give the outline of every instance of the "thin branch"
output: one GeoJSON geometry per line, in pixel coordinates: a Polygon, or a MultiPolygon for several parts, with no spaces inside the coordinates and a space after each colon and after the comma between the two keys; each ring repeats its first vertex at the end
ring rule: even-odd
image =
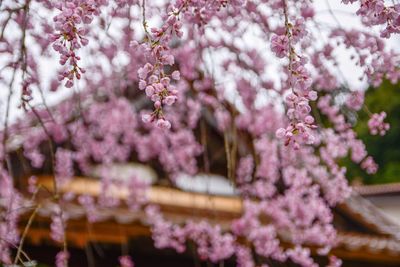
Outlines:
{"type": "Polygon", "coordinates": [[[41,206],[40,204],[38,205],[37,205],[35,209],[31,215],[26,226],[25,226],[18,248],[16,256],[14,260],[14,264],[17,264],[17,262],[20,256],[23,246],[24,242],[30,227],[34,219],[34,218],[41,206]]]}
{"type": "MultiPolygon", "coordinates": [[[[12,242],[4,238],[3,239],[0,235],[0,240],[4,242],[5,242],[11,246],[16,249],[18,249],[18,247],[12,242]]],[[[22,250],[21,249],[21,253],[26,259],[27,260],[31,262],[32,262],[32,261],[26,253],[22,250]]],[[[21,263],[25,263],[24,262],[19,256],[19,260],[21,263]]]]}
{"type": "Polygon", "coordinates": [[[224,133],[224,144],[226,156],[227,162],[227,173],[228,179],[232,181],[232,174],[231,176],[232,170],[231,157],[230,146],[227,133],[225,131],[224,133]]]}

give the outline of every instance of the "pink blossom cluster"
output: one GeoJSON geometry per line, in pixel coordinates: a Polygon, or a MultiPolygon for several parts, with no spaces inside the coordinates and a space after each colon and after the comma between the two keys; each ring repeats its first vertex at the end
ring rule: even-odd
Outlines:
{"type": "Polygon", "coordinates": [[[360,91],[353,91],[349,96],[346,102],[346,104],[349,108],[357,111],[361,109],[364,103],[364,92],[360,91]]]}
{"type": "Polygon", "coordinates": [[[288,72],[288,86],[291,92],[286,96],[285,101],[287,108],[287,116],[291,122],[286,128],[279,128],[276,133],[277,138],[284,139],[286,145],[290,145],[298,150],[300,144],[314,144],[314,138],[313,129],[317,128],[314,122],[314,118],[310,115],[311,109],[309,102],[317,100],[317,92],[311,89],[312,81],[311,75],[309,71],[306,67],[308,61],[306,57],[296,53],[294,46],[308,35],[306,28],[306,21],[302,18],[296,19],[294,25],[289,21],[288,12],[290,11],[285,1],[282,7],[285,19],[285,33],[279,36],[273,35],[271,39],[271,49],[279,58],[287,57],[289,61],[287,72],[288,72]]]}
{"type": "Polygon", "coordinates": [[[148,201],[147,195],[147,191],[150,187],[150,183],[146,181],[141,180],[136,177],[132,177],[127,183],[129,193],[126,201],[131,210],[140,210],[148,201]]]}
{"type": "Polygon", "coordinates": [[[346,117],[340,111],[340,107],[336,105],[332,104],[334,100],[331,95],[326,95],[324,96],[319,98],[317,105],[322,114],[323,114],[333,123],[333,127],[336,131],[341,132],[343,132],[351,128],[351,125],[346,121],[346,117]]]}
{"type": "Polygon", "coordinates": [[[310,253],[311,253],[309,248],[304,248],[297,246],[294,248],[289,250],[288,253],[289,256],[292,261],[302,266],[316,267],[319,265],[318,264],[314,262],[312,258],[310,257],[310,253]]]}
{"type": "Polygon", "coordinates": [[[395,4],[393,1],[393,5],[387,5],[384,0],[359,0],[361,1],[353,0],[343,0],[342,2],[346,4],[357,2],[359,2],[360,6],[356,13],[357,15],[361,16],[364,24],[369,25],[385,25],[385,28],[381,32],[381,37],[388,38],[393,34],[400,33],[400,4],[395,4]]]}
{"type": "Polygon", "coordinates": [[[78,203],[81,204],[84,209],[85,209],[86,215],[88,222],[93,223],[99,220],[97,215],[96,212],[97,206],[94,198],[88,195],[82,195],[78,197],[78,203]]]}
{"type": "Polygon", "coordinates": [[[59,81],[67,80],[65,86],[69,88],[73,86],[75,78],[79,80],[82,73],[86,73],[84,69],[77,64],[81,57],[77,55],[77,50],[88,44],[89,40],[85,37],[87,33],[87,29],[80,24],[90,24],[95,16],[99,15],[99,6],[107,4],[106,0],[97,1],[91,0],[71,0],[64,2],[58,2],[53,6],[61,12],[53,18],[55,31],[52,37],[53,45],[53,49],[60,54],[60,59],[59,61],[61,65],[67,65],[66,70],[58,74],[59,81]]]}
{"type": "Polygon", "coordinates": [[[288,35],[273,35],[271,38],[271,51],[274,52],[277,57],[282,58],[288,56],[289,52],[289,38],[286,36],[288,35]]]}
{"type": "Polygon", "coordinates": [[[378,134],[382,136],[386,134],[386,133],[390,128],[390,127],[389,123],[385,123],[384,120],[386,117],[387,116],[385,112],[383,110],[382,112],[378,114],[379,113],[372,114],[372,115],[368,122],[368,126],[369,130],[372,135],[376,135],[378,134]]]}
{"type": "MultiPolygon", "coordinates": [[[[178,92],[174,86],[170,84],[172,79],[176,81],[180,80],[180,71],[174,70],[170,75],[166,74],[165,69],[173,67],[175,62],[175,58],[170,48],[170,43],[173,37],[182,38],[183,34],[182,27],[183,23],[181,17],[183,15],[188,22],[201,27],[205,26],[226,4],[224,1],[210,1],[204,0],[195,2],[184,0],[179,0],[173,5],[169,5],[167,9],[168,14],[165,19],[165,22],[161,28],[151,28],[149,33],[147,26],[147,22],[144,17],[144,26],[146,35],[143,41],[146,41],[139,46],[148,57],[147,63],[142,67],[138,69],[139,83],[139,89],[144,90],[146,94],[154,103],[154,112],[144,114],[142,118],[144,122],[155,122],[158,127],[164,129],[169,129],[172,125],[163,112],[163,106],[169,106],[176,102],[178,98],[178,92]]],[[[243,5],[243,0],[235,1],[231,3],[234,7],[239,7],[243,5]]],[[[140,44],[135,41],[131,43],[135,48],[140,44]]]]}
{"type": "Polygon", "coordinates": [[[18,228],[19,217],[22,211],[20,208],[23,204],[22,205],[23,200],[22,196],[15,190],[11,176],[8,173],[3,167],[0,167],[0,237],[1,235],[0,244],[0,263],[10,264],[12,263],[11,250],[10,248],[15,247],[19,243],[20,237],[19,233],[18,228]]]}
{"type": "Polygon", "coordinates": [[[64,267],[68,266],[68,260],[70,256],[70,253],[65,251],[61,251],[57,253],[56,258],[56,267],[64,267]]]}
{"type": "Polygon", "coordinates": [[[346,122],[346,119],[344,115],[340,113],[340,108],[332,104],[332,97],[328,95],[325,96],[320,98],[318,102],[318,106],[322,113],[327,116],[329,120],[333,123],[333,128],[338,132],[331,131],[327,131],[325,141],[327,144],[326,148],[322,147],[320,150],[322,158],[333,171],[339,176],[342,182],[344,178],[344,173],[333,159],[345,157],[351,148],[351,160],[359,165],[370,174],[377,172],[377,166],[371,157],[367,155],[366,147],[362,141],[357,139],[356,133],[351,128],[350,123],[346,122]]]}
{"type": "MultiPolygon", "coordinates": [[[[139,89],[144,90],[146,94],[154,103],[154,109],[153,113],[143,115],[143,122],[149,122],[156,121],[156,125],[160,128],[167,129],[171,128],[171,123],[165,119],[162,109],[163,105],[172,105],[177,99],[178,92],[171,83],[171,78],[176,81],[180,79],[180,73],[176,69],[168,76],[163,69],[167,66],[173,66],[175,60],[169,48],[169,43],[173,36],[182,37],[183,33],[181,29],[182,23],[179,18],[181,11],[188,4],[184,1],[178,6],[173,6],[169,7],[168,17],[165,23],[160,29],[156,28],[152,28],[150,34],[147,30],[147,24],[144,25],[146,33],[145,43],[141,45],[142,50],[150,56],[152,64],[148,62],[138,70],[138,75],[140,79],[139,84],[139,89]]],[[[132,45],[137,46],[137,41],[132,45]]]]}
{"type": "Polygon", "coordinates": [[[338,267],[342,266],[342,260],[341,260],[335,256],[330,256],[329,259],[329,265],[326,267],[338,267]]]}
{"type": "Polygon", "coordinates": [[[121,267],[134,267],[134,264],[130,256],[124,255],[126,256],[121,256],[120,255],[119,260],[121,267]]]}
{"type": "Polygon", "coordinates": [[[369,156],[364,159],[365,160],[361,163],[361,167],[369,174],[373,174],[377,172],[378,166],[374,161],[372,157],[370,156],[369,156]]]}
{"type": "Polygon", "coordinates": [[[254,267],[255,265],[252,255],[252,253],[250,249],[248,247],[238,245],[240,246],[236,246],[235,254],[237,259],[237,266],[240,267],[254,267]]]}
{"type": "Polygon", "coordinates": [[[197,222],[189,221],[183,226],[176,225],[164,219],[157,208],[150,206],[145,210],[152,226],[153,238],[155,242],[155,246],[159,248],[173,248],[179,252],[183,252],[185,249],[185,242],[190,240],[196,244],[198,257],[202,260],[209,260],[216,263],[222,260],[227,259],[233,255],[235,251],[234,248],[235,239],[230,233],[223,233],[218,225],[214,226],[204,221],[197,222]]]}
{"type": "Polygon", "coordinates": [[[55,170],[57,182],[58,185],[61,186],[65,185],[73,176],[74,175],[73,162],[72,156],[73,154],[71,151],[64,149],[61,148],[56,151],[55,160],[55,170]]]}
{"type": "Polygon", "coordinates": [[[330,37],[338,42],[338,44],[343,44],[345,47],[354,49],[355,53],[350,56],[350,59],[354,60],[357,65],[361,67],[363,74],[359,79],[364,80],[366,77],[371,85],[376,87],[380,85],[385,77],[393,83],[396,83],[400,78],[399,74],[396,68],[400,62],[400,58],[392,51],[385,51],[385,45],[382,39],[366,31],[358,31],[353,29],[347,30],[341,28],[337,28],[330,33],[330,37]]]}
{"type": "Polygon", "coordinates": [[[60,242],[58,243],[63,243],[65,235],[65,231],[67,218],[65,213],[62,212],[60,207],[56,206],[52,216],[51,219],[50,229],[51,231],[51,238],[55,241],[60,242]]]}
{"type": "Polygon", "coordinates": [[[314,135],[311,131],[317,127],[313,124],[314,120],[313,116],[307,116],[305,119],[305,123],[297,123],[293,125],[289,125],[286,129],[282,128],[278,129],[276,133],[276,137],[280,139],[284,139],[285,145],[291,145],[295,149],[299,149],[300,144],[313,144],[315,139],[314,135]]]}

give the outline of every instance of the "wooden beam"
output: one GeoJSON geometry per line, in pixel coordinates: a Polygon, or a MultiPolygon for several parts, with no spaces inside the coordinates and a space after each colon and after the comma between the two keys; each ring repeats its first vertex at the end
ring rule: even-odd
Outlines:
{"type": "MultiPolygon", "coordinates": [[[[197,193],[187,192],[172,188],[157,186],[151,186],[147,193],[147,197],[150,203],[170,207],[185,208],[191,210],[200,210],[220,213],[225,213],[237,216],[241,214],[243,207],[242,201],[236,197],[231,197],[210,195],[197,193]]],[[[81,177],[75,177],[72,181],[60,188],[61,193],[72,192],[78,195],[89,195],[97,198],[101,193],[101,184],[99,180],[81,177]]],[[[123,200],[129,198],[129,193],[127,188],[111,187],[110,192],[113,196],[123,200]]],[[[53,180],[51,176],[38,176],[38,183],[50,189],[53,189],[53,180]]]]}

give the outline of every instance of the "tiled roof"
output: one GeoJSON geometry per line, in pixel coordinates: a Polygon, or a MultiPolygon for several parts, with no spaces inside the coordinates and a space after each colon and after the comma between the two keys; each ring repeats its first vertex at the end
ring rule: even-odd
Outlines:
{"type": "Polygon", "coordinates": [[[368,251],[374,253],[378,253],[381,251],[385,251],[393,255],[400,255],[400,242],[397,240],[391,238],[381,237],[376,236],[357,233],[345,232],[339,232],[337,237],[339,246],[343,246],[352,251],[357,250],[363,250],[368,251]]]}
{"type": "Polygon", "coordinates": [[[366,196],[371,195],[392,194],[399,194],[400,196],[400,183],[391,183],[387,184],[367,185],[356,186],[355,185],[354,190],[361,195],[366,196]]]}
{"type": "Polygon", "coordinates": [[[377,207],[367,199],[363,197],[356,192],[352,192],[354,193],[343,203],[338,206],[339,209],[344,212],[358,222],[362,224],[374,232],[385,235],[390,236],[395,239],[400,240],[400,226],[391,220],[377,207]]]}

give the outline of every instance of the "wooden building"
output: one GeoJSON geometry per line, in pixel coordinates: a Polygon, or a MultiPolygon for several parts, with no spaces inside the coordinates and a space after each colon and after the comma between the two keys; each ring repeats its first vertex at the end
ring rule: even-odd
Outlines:
{"type": "MultiPolygon", "coordinates": [[[[76,202],[65,205],[64,211],[69,218],[67,229],[67,239],[69,247],[73,252],[71,262],[71,267],[90,266],[117,266],[117,257],[122,253],[130,253],[138,266],[213,266],[198,261],[190,249],[184,254],[178,254],[170,250],[158,250],[153,247],[150,232],[142,212],[132,212],[126,207],[122,206],[118,208],[95,210],[101,222],[89,224],[86,218],[84,208],[76,202]]],[[[355,188],[354,193],[347,201],[336,208],[334,224],[338,230],[338,243],[332,252],[344,261],[344,266],[400,266],[400,226],[393,216],[399,213],[400,207],[394,208],[400,195],[400,190],[395,190],[390,186],[385,187],[390,189],[378,191],[377,186],[363,186],[355,188]]],[[[215,221],[228,227],[231,220],[241,215],[242,207],[242,200],[236,196],[214,195],[195,192],[189,192],[174,188],[159,186],[152,186],[147,193],[149,202],[160,206],[167,218],[179,223],[189,218],[195,220],[206,219],[210,221],[215,221]]],[[[40,262],[47,262],[50,267],[55,254],[58,250],[57,245],[51,240],[49,230],[50,217],[54,204],[44,198],[39,212],[27,235],[27,251],[40,262]]],[[[97,197],[102,189],[98,179],[83,177],[76,177],[73,181],[60,190],[67,192],[72,192],[77,196],[83,194],[97,197]]],[[[48,188],[52,188],[52,178],[48,176],[41,176],[38,181],[48,188]]],[[[125,199],[128,193],[124,188],[115,192],[118,198],[125,199]]],[[[225,262],[225,266],[235,266],[234,260],[225,262]]],[[[26,224],[27,216],[21,223],[21,230],[26,224]]]]}
{"type": "MultiPolygon", "coordinates": [[[[154,248],[149,227],[142,211],[133,212],[127,206],[121,205],[116,208],[96,209],[96,217],[101,218],[100,222],[88,223],[84,208],[75,200],[62,206],[69,219],[66,231],[67,243],[72,256],[70,266],[75,267],[91,266],[110,267],[118,265],[118,256],[122,254],[130,254],[138,267],[160,266],[165,267],[214,266],[210,263],[200,262],[190,245],[185,253],[179,254],[169,249],[159,250],[154,248]]],[[[338,242],[332,253],[345,261],[343,266],[355,267],[359,266],[368,267],[400,266],[400,185],[384,185],[380,186],[364,186],[356,187],[351,197],[344,203],[334,209],[334,224],[338,232],[338,242]]],[[[241,215],[243,202],[235,193],[234,187],[225,179],[220,179],[227,172],[224,145],[224,137],[219,135],[211,115],[205,111],[201,122],[206,125],[204,129],[198,129],[199,134],[204,132],[209,138],[209,154],[214,156],[210,165],[213,175],[208,174],[202,175],[211,183],[215,182],[218,186],[204,187],[204,183],[193,185],[182,182],[173,187],[162,177],[157,169],[152,170],[149,166],[131,162],[125,165],[114,165],[116,176],[123,176],[127,169],[146,172],[148,177],[159,176],[146,194],[150,203],[159,205],[166,217],[178,223],[188,219],[197,220],[206,219],[211,222],[216,222],[228,228],[231,221],[241,215]]],[[[50,216],[54,208],[51,192],[43,193],[39,197],[40,208],[29,229],[24,248],[38,262],[53,266],[55,254],[60,250],[59,244],[54,243],[50,236],[50,216]]],[[[77,197],[82,194],[98,197],[101,191],[101,183],[94,170],[92,177],[76,177],[70,182],[59,190],[72,193],[77,197]]],[[[22,189],[26,188],[27,176],[32,174],[23,171],[20,153],[17,146],[20,141],[17,137],[13,146],[16,152],[13,156],[14,175],[18,176],[17,185],[22,189]]],[[[37,171],[39,182],[51,191],[53,178],[42,174],[51,173],[45,169],[37,171]]],[[[128,194],[127,189],[119,188],[114,193],[116,198],[125,199],[128,194]]],[[[29,221],[30,214],[28,211],[19,222],[22,232],[29,221]]],[[[235,266],[235,259],[231,259],[218,266],[235,266]]],[[[327,260],[317,256],[314,249],[313,254],[319,262],[323,263],[327,260]]],[[[240,137],[243,143],[249,143],[246,135],[240,137]]],[[[136,105],[143,105],[143,101],[138,98],[136,105]]],[[[278,266],[295,266],[288,264],[281,264],[278,266]]]]}

